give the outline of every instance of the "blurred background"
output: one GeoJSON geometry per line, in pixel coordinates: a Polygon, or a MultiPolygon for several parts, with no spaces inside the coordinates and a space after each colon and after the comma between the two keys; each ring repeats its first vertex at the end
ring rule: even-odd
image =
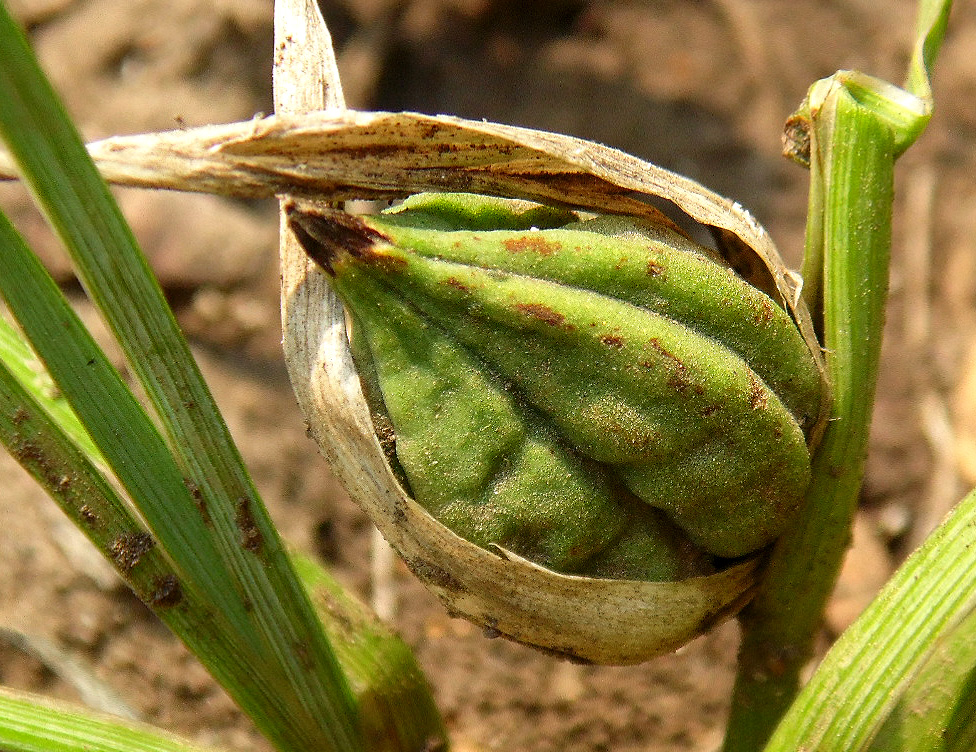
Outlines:
{"type": "MultiPolygon", "coordinates": [[[[694,178],[752,209],[793,265],[800,263],[808,175],[779,155],[782,124],[816,79],[853,67],[899,83],[906,72],[915,9],[912,0],[682,0],[537,0],[320,0],[335,41],[348,104],[355,108],[443,113],[559,131],[609,144],[694,178]]],[[[868,471],[852,549],[823,631],[823,647],[856,616],[897,564],[976,481],[976,61],[976,10],[959,3],[935,75],[936,115],[925,137],[899,162],[889,320],[868,471]]],[[[122,206],[153,263],[277,522],[291,541],[321,555],[360,596],[369,599],[369,525],[338,489],[305,433],[280,357],[275,205],[160,193],[118,191],[122,206]]],[[[483,635],[467,622],[450,619],[401,566],[394,573],[399,605],[393,622],[419,654],[454,736],[484,750],[712,750],[720,743],[734,667],[738,629],[730,623],[666,659],[627,669],[577,667],[483,635]]],[[[89,697],[72,677],[76,668],[147,720],[230,750],[268,748],[201,668],[89,550],[6,455],[0,468],[0,683],[76,700],[89,697]]],[[[243,119],[271,110],[272,3],[261,0],[7,0],[87,139],[243,119]]],[[[96,327],[58,246],[18,186],[2,185],[0,204],[44,257],[96,327]]]]}

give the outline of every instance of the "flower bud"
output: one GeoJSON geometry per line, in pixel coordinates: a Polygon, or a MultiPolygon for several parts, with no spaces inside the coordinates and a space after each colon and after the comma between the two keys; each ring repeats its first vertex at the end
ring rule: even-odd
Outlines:
{"type": "MultiPolygon", "coordinates": [[[[377,435],[398,485],[439,523],[478,549],[590,582],[682,583],[709,580],[730,569],[730,561],[758,553],[784,531],[810,480],[810,457],[806,439],[821,412],[821,373],[815,355],[786,309],[741,277],[713,251],[695,243],[668,221],[585,215],[526,202],[459,194],[418,194],[382,215],[358,216],[305,203],[289,208],[290,225],[308,253],[327,274],[350,316],[353,355],[377,435]]],[[[427,582],[445,578],[409,556],[407,562],[427,582]]],[[[577,646],[543,645],[585,659],[604,660],[577,646]]],[[[734,593],[701,618],[706,622],[742,598],[734,593]]],[[[610,658],[626,661],[647,657],[645,653],[610,658]]]]}

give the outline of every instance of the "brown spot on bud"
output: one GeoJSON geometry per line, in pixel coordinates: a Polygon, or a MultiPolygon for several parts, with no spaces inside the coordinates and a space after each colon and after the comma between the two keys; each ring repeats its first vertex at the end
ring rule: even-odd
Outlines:
{"type": "Polygon", "coordinates": [[[504,245],[509,252],[516,253],[528,251],[536,253],[543,256],[551,255],[560,250],[562,246],[559,242],[551,241],[540,235],[534,233],[516,238],[512,238],[504,241],[504,245]]]}
{"type": "Polygon", "coordinates": [[[621,337],[614,335],[601,335],[599,339],[604,344],[609,347],[620,349],[624,346],[624,342],[621,337]]]}
{"type": "Polygon", "coordinates": [[[444,281],[444,285],[445,284],[459,290],[463,292],[467,292],[471,289],[468,285],[462,282],[455,277],[451,276],[444,281]]]}
{"type": "Polygon", "coordinates": [[[685,366],[683,362],[663,345],[657,337],[654,337],[649,340],[649,344],[659,353],[666,358],[676,364],[683,369],[685,366]]]}
{"type": "Polygon", "coordinates": [[[564,315],[543,304],[533,303],[518,303],[514,307],[522,313],[539,320],[553,327],[562,328],[570,331],[574,329],[573,325],[566,323],[564,315]]]}
{"type": "Polygon", "coordinates": [[[749,402],[752,409],[761,409],[765,407],[767,403],[767,396],[766,391],[763,386],[754,375],[750,375],[750,381],[749,402]]]}
{"type": "Polygon", "coordinates": [[[664,275],[665,271],[665,267],[656,261],[650,260],[647,264],[646,271],[647,275],[653,277],[659,277],[664,275]]]}
{"type": "Polygon", "coordinates": [[[774,312],[773,303],[766,298],[762,298],[758,303],[757,307],[755,310],[753,318],[757,325],[761,325],[772,321],[774,317],[774,312]]]}
{"type": "MultiPolygon", "coordinates": [[[[700,395],[704,393],[702,385],[691,378],[686,364],[677,356],[671,352],[662,344],[658,338],[651,338],[648,343],[666,359],[667,367],[670,372],[667,385],[683,395],[687,393],[690,388],[695,395],[700,395]]],[[[641,364],[647,366],[646,362],[641,364]]]]}
{"type": "Polygon", "coordinates": [[[667,383],[669,387],[674,389],[681,394],[685,394],[691,385],[685,373],[682,369],[679,369],[670,376],[667,383]]]}

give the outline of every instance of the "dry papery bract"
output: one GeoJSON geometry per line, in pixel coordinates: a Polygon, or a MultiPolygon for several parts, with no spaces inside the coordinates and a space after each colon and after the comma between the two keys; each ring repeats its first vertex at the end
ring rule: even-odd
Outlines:
{"type": "MultiPolygon", "coordinates": [[[[597,212],[648,217],[667,222],[651,202],[665,200],[713,233],[719,251],[740,274],[775,297],[793,317],[823,373],[821,354],[809,315],[799,296],[798,277],[786,268],[766,232],[744,208],[685,178],[616,150],[564,135],[443,116],[346,111],[260,118],[245,122],[109,139],[91,145],[90,151],[106,178],[115,183],[242,196],[292,195],[326,201],[397,198],[420,191],[461,191],[517,198],[597,212]]],[[[595,579],[554,573],[506,551],[481,549],[453,534],[404,493],[391,472],[377,438],[350,353],[342,307],[319,269],[292,243],[282,243],[282,297],[285,355],[293,385],[314,437],[346,489],[412,569],[453,612],[484,626],[486,630],[560,655],[596,663],[635,663],[673,650],[739,610],[748,600],[757,580],[761,557],[754,557],[709,576],[664,583],[595,579]]]]}

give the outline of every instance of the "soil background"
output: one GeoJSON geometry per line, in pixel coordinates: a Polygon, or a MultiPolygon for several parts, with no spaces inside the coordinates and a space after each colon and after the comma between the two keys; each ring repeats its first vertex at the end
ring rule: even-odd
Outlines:
{"type": "MultiPolygon", "coordinates": [[[[350,107],[452,114],[561,131],[607,143],[690,176],[751,208],[795,265],[802,245],[808,174],[780,156],[780,127],[812,82],[839,69],[856,68],[899,83],[907,70],[914,10],[912,0],[684,0],[538,0],[321,0],[336,42],[350,107]]],[[[889,322],[867,475],[850,557],[824,627],[822,647],[851,621],[900,561],[976,479],[976,149],[976,9],[963,1],[956,7],[935,80],[937,113],[926,135],[899,163],[889,322]]],[[[323,558],[346,585],[369,600],[370,526],[339,488],[308,438],[288,383],[280,351],[275,205],[120,190],[119,198],[201,360],[205,373],[277,522],[288,539],[323,558]]],[[[668,657],[630,668],[584,667],[556,660],[501,640],[490,640],[465,621],[453,619],[398,565],[395,626],[415,649],[455,739],[484,750],[714,750],[720,745],[739,634],[733,622],[668,657]]],[[[76,701],[92,701],[76,677],[90,678],[148,721],[224,749],[270,749],[200,666],[91,551],[12,461],[0,457],[0,683],[76,701]]],[[[242,119],[271,110],[272,19],[269,0],[8,0],[86,138],[242,119]]],[[[19,187],[0,185],[0,203],[87,311],[58,247],[19,187]]]]}

